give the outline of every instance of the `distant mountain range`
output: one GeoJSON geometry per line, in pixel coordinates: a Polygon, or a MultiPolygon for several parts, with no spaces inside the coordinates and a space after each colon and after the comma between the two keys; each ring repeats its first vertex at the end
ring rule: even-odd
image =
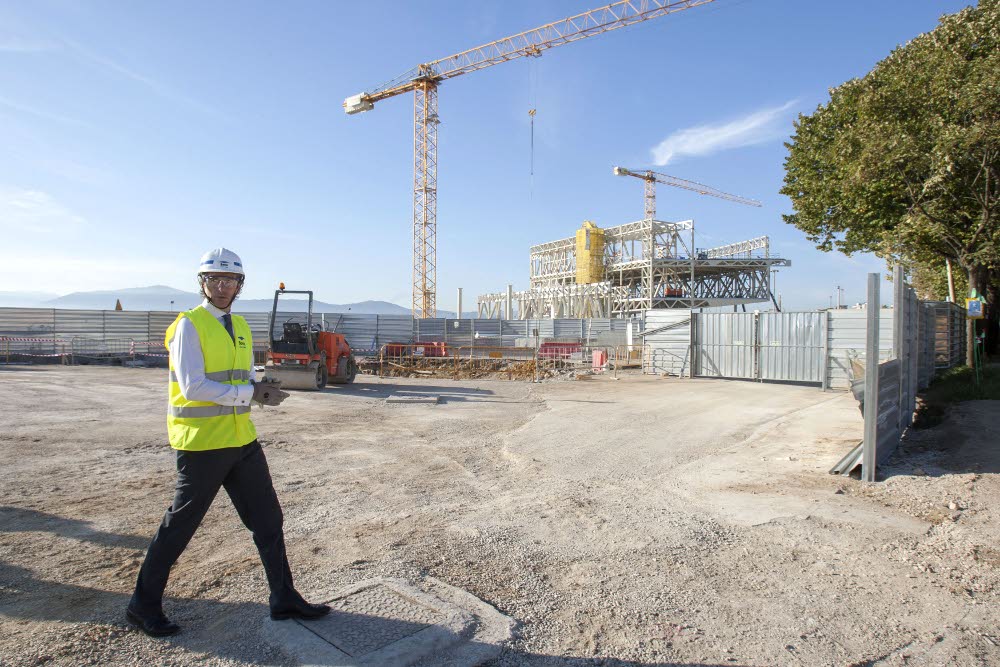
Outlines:
{"type": "MultiPolygon", "coordinates": [[[[176,311],[187,310],[201,303],[201,298],[197,293],[184,291],[161,285],[147,287],[85,292],[76,292],[62,296],[40,292],[0,292],[0,307],[23,307],[95,310],[113,310],[119,299],[124,310],[137,311],[176,311]]],[[[390,302],[370,300],[355,303],[335,304],[314,300],[313,305],[314,313],[346,313],[392,315],[410,315],[410,309],[390,302]]],[[[234,304],[233,312],[271,312],[273,299],[241,299],[234,304]]],[[[282,297],[279,307],[283,310],[306,310],[305,298],[298,303],[290,297],[282,297]]],[[[454,317],[454,313],[449,311],[439,311],[439,317],[454,317]]],[[[476,312],[464,312],[464,317],[475,317],[476,312]]]]}

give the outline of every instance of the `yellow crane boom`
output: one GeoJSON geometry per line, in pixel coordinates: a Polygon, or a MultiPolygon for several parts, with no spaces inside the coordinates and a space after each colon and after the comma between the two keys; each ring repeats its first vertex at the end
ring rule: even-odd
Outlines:
{"type": "Polygon", "coordinates": [[[724,192],[710,186],[649,170],[634,170],[621,167],[613,167],[613,174],[621,176],[631,176],[644,180],[645,184],[644,193],[645,204],[644,219],[656,219],[656,184],[664,184],[735,202],[757,207],[763,206],[759,201],[724,192]]]}
{"type": "Polygon", "coordinates": [[[522,57],[542,55],[542,51],[658,17],[710,3],[715,0],[623,0],[476,47],[444,58],[420,65],[373,89],[347,98],[343,105],[347,114],[354,114],[372,110],[376,102],[410,91],[414,94],[413,296],[413,317],[436,317],[436,278],[437,126],[439,122],[437,110],[437,87],[441,81],[522,57]]]}

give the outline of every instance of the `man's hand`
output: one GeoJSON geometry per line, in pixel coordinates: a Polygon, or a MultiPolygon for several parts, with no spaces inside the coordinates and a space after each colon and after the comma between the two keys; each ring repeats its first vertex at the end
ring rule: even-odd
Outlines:
{"type": "Polygon", "coordinates": [[[265,405],[276,406],[288,397],[288,393],[280,390],[280,380],[273,380],[266,378],[254,384],[254,391],[252,400],[263,406],[265,405]]]}

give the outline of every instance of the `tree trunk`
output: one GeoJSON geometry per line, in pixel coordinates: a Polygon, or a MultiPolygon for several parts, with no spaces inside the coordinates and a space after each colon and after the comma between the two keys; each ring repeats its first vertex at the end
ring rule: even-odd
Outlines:
{"type": "Polygon", "coordinates": [[[991,270],[989,282],[986,288],[988,296],[988,302],[986,310],[986,318],[984,322],[986,333],[986,341],[985,350],[987,355],[994,355],[997,353],[998,341],[1000,338],[1000,283],[996,272],[991,270]]]}

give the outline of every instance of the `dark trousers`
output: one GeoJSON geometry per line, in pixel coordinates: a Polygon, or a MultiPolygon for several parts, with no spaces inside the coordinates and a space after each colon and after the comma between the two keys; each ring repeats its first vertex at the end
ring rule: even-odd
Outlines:
{"type": "Polygon", "coordinates": [[[201,451],[176,451],[178,475],[173,503],[168,509],[147,551],[130,604],[132,608],[141,613],[154,614],[159,612],[170,569],[184,550],[210,507],[220,487],[224,487],[244,524],[250,530],[264,566],[270,590],[270,606],[274,608],[297,599],[286,554],[283,535],[283,515],[273,486],[265,456],[259,443],[255,440],[243,447],[201,451]]]}

